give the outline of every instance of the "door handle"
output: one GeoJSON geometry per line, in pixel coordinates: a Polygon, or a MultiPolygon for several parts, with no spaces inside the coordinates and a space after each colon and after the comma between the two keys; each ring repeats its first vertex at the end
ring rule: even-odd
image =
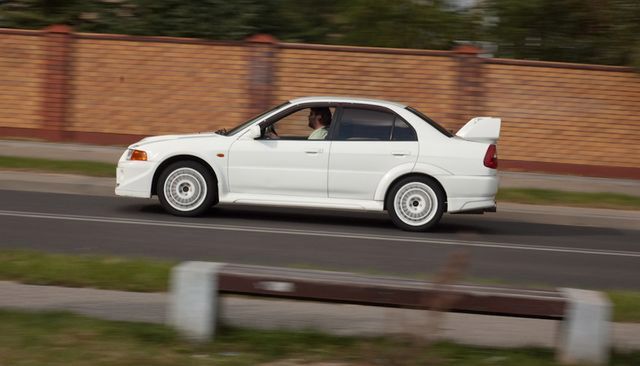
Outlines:
{"type": "Polygon", "coordinates": [[[304,151],[306,152],[304,153],[309,154],[317,154],[322,153],[322,149],[308,149],[304,151]]]}
{"type": "Polygon", "coordinates": [[[399,152],[394,152],[390,153],[394,156],[399,157],[407,156],[410,155],[410,152],[407,152],[401,151],[399,152]]]}

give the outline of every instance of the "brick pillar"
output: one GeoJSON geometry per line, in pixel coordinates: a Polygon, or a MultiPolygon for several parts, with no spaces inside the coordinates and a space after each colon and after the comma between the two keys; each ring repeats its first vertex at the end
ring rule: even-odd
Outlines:
{"type": "Polygon", "coordinates": [[[68,133],[66,131],[68,120],[68,106],[70,101],[71,59],[72,36],[70,27],[63,25],[53,25],[44,29],[44,44],[45,58],[42,88],[43,93],[42,118],[42,124],[43,134],[45,138],[55,141],[61,141],[69,138],[68,133]]]}
{"type": "Polygon", "coordinates": [[[273,100],[275,77],[275,62],[278,40],[270,35],[262,34],[258,34],[245,39],[250,48],[249,77],[249,91],[251,102],[251,109],[253,114],[259,113],[273,106],[273,100]]]}
{"type": "Polygon", "coordinates": [[[457,63],[457,85],[458,97],[456,103],[456,110],[454,118],[455,123],[454,130],[456,130],[463,126],[469,119],[479,116],[485,113],[484,96],[484,83],[483,60],[479,56],[481,49],[470,45],[463,45],[453,49],[457,63]]]}

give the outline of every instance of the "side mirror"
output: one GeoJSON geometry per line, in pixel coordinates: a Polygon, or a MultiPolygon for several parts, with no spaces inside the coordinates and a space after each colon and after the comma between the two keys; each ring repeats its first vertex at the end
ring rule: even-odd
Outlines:
{"type": "Polygon", "coordinates": [[[258,125],[252,125],[242,137],[243,140],[253,140],[261,137],[261,127],[258,125]]]}

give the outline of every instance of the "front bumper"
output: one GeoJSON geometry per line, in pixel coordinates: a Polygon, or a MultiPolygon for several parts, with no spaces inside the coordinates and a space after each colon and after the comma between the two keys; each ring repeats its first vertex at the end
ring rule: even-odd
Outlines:
{"type": "Polygon", "coordinates": [[[147,161],[130,161],[122,159],[118,163],[116,174],[116,183],[115,194],[121,196],[125,196],[147,198],[151,198],[151,188],[156,165],[147,161]]]}

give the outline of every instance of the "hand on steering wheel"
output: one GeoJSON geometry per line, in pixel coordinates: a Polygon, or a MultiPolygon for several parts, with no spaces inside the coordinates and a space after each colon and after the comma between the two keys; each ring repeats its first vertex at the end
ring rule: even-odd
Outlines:
{"type": "Polygon", "coordinates": [[[273,125],[266,127],[265,131],[264,136],[266,139],[278,139],[279,137],[273,125]]]}

